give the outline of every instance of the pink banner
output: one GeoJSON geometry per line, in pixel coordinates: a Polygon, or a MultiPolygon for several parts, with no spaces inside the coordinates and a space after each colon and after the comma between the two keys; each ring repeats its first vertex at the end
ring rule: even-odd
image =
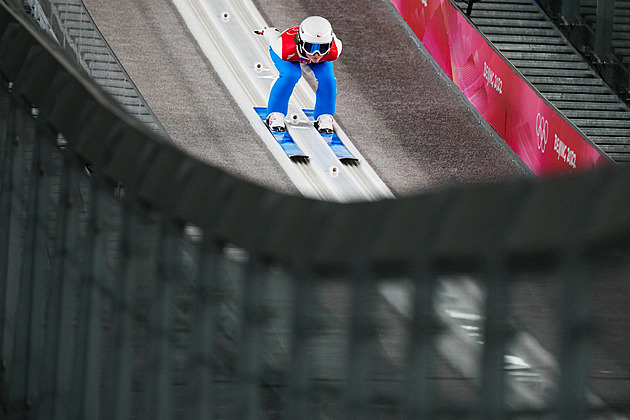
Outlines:
{"type": "Polygon", "coordinates": [[[390,0],[394,6],[443,70],[455,83],[484,118],[537,176],[541,176],[587,170],[597,166],[609,164],[607,158],[549,106],[535,89],[525,82],[488,43],[469,22],[464,15],[447,0],[390,0]]]}

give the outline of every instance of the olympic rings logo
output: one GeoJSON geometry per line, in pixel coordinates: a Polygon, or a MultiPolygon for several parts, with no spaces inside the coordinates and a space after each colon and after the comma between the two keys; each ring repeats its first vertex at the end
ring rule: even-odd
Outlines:
{"type": "Polygon", "coordinates": [[[548,135],[549,131],[548,126],[548,121],[538,112],[536,120],[536,131],[538,148],[544,153],[548,139],[548,135]]]}

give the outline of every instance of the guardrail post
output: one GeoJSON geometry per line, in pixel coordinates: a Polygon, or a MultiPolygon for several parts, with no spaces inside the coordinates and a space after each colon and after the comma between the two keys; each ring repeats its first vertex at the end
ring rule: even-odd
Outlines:
{"type": "MultiPolygon", "coordinates": [[[[37,124],[35,137],[27,140],[32,143],[33,154],[28,173],[29,194],[26,198],[26,224],[22,263],[19,281],[19,287],[13,350],[10,377],[9,399],[17,412],[26,413],[30,410],[30,404],[35,401],[37,392],[38,363],[41,359],[43,350],[42,346],[44,317],[44,310],[46,306],[45,289],[46,285],[41,280],[45,278],[47,262],[43,252],[46,248],[46,238],[48,209],[46,200],[49,192],[46,186],[49,182],[50,173],[44,161],[49,160],[53,153],[48,139],[44,139],[40,124],[37,124]]],[[[26,136],[21,137],[26,141],[26,136]]]]}
{"type": "Polygon", "coordinates": [[[376,333],[371,314],[375,312],[375,297],[377,293],[377,283],[370,263],[371,251],[383,226],[381,221],[386,219],[391,210],[393,201],[387,200],[373,203],[368,207],[370,211],[363,218],[364,229],[356,238],[357,245],[354,254],[349,256],[351,270],[348,276],[351,289],[351,300],[348,365],[347,382],[344,389],[345,397],[345,419],[367,420],[371,418],[371,405],[373,394],[372,379],[376,338],[376,333]]]}
{"type": "MultiPolygon", "coordinates": [[[[104,301],[102,293],[106,286],[105,266],[103,254],[103,219],[106,214],[104,210],[106,195],[112,193],[103,188],[105,183],[104,168],[110,163],[116,143],[124,130],[123,124],[117,123],[112,126],[104,140],[105,145],[96,161],[91,174],[89,193],[90,200],[87,208],[86,235],[86,250],[85,260],[81,262],[81,270],[84,274],[81,284],[81,298],[78,315],[79,323],[75,344],[77,359],[72,372],[73,382],[77,390],[74,396],[76,402],[73,413],[73,418],[99,418],[102,408],[100,404],[101,368],[103,353],[102,314],[104,301]]],[[[77,120],[82,121],[94,112],[93,106],[87,106],[77,120]]]]}
{"type": "Polygon", "coordinates": [[[239,349],[237,359],[237,384],[234,395],[235,418],[246,420],[254,420],[262,418],[262,409],[260,388],[262,380],[261,375],[262,370],[263,328],[266,320],[265,303],[267,298],[266,293],[266,276],[267,268],[262,264],[260,252],[272,224],[271,222],[281,201],[279,194],[270,191],[265,193],[260,201],[257,213],[248,236],[246,250],[249,256],[246,266],[243,280],[244,285],[242,309],[243,317],[239,349]]]}
{"type": "Polygon", "coordinates": [[[149,361],[149,366],[156,370],[148,376],[153,379],[145,391],[150,402],[150,417],[157,420],[170,418],[172,397],[169,391],[172,380],[172,367],[171,358],[173,351],[171,344],[171,337],[173,330],[173,311],[175,295],[175,284],[172,271],[175,264],[177,250],[172,248],[174,230],[178,236],[182,233],[180,228],[176,226],[173,217],[178,201],[193,173],[194,165],[192,160],[185,159],[180,165],[168,188],[163,204],[163,212],[159,235],[159,242],[157,252],[157,269],[154,285],[154,304],[150,314],[149,329],[153,334],[149,341],[149,354],[153,357],[149,361]]]}
{"type": "MultiPolygon", "coordinates": [[[[11,96],[7,99],[8,107],[6,110],[6,118],[2,133],[3,149],[2,174],[0,196],[0,243],[4,244],[0,252],[0,364],[1,379],[4,379],[4,373],[6,369],[8,361],[4,359],[6,318],[6,301],[9,273],[9,254],[11,251],[10,243],[11,229],[12,223],[11,222],[13,187],[13,172],[14,158],[16,147],[16,134],[15,130],[17,107],[16,100],[11,96]]],[[[3,380],[0,385],[5,385],[3,380]]]]}
{"type": "Polygon", "coordinates": [[[297,419],[308,420],[315,417],[312,408],[312,398],[313,352],[309,345],[309,341],[318,328],[315,312],[317,307],[316,294],[316,279],[314,274],[312,257],[321,239],[318,233],[324,228],[333,208],[331,203],[322,201],[314,205],[313,214],[302,233],[302,238],[293,262],[293,269],[291,273],[293,293],[293,306],[291,318],[292,323],[290,332],[291,344],[289,367],[287,374],[287,387],[285,399],[288,403],[284,413],[284,419],[297,419]]]}
{"type": "Polygon", "coordinates": [[[136,292],[134,288],[135,282],[132,271],[134,267],[131,260],[138,250],[133,247],[134,222],[136,215],[134,205],[137,201],[137,195],[138,189],[158,148],[157,143],[149,141],[144,143],[135,163],[135,169],[132,175],[122,203],[122,219],[120,227],[120,238],[118,242],[118,254],[119,262],[113,288],[112,340],[110,366],[106,366],[105,375],[104,417],[117,419],[128,418],[130,412],[132,372],[133,364],[132,331],[135,320],[131,310],[136,292]]]}
{"type": "Polygon", "coordinates": [[[439,280],[431,256],[430,251],[436,240],[444,221],[446,210],[453,200],[453,189],[448,189],[436,194],[431,203],[420,232],[417,233],[416,249],[411,254],[412,260],[408,262],[410,269],[410,275],[413,285],[411,301],[411,321],[409,325],[410,330],[406,353],[407,372],[405,378],[406,382],[403,397],[403,408],[404,418],[415,419],[431,419],[439,410],[437,402],[439,394],[431,383],[431,378],[435,367],[434,362],[437,355],[437,348],[436,341],[444,328],[436,314],[436,292],[439,280]]]}
{"type": "Polygon", "coordinates": [[[611,46],[612,40],[614,9],[614,0],[597,0],[597,5],[594,48],[595,53],[603,62],[603,78],[610,81],[613,75],[611,46]]]}
{"type": "Polygon", "coordinates": [[[224,175],[218,182],[203,211],[203,223],[200,227],[202,234],[197,260],[196,274],[197,296],[194,309],[195,317],[191,327],[192,344],[189,351],[188,366],[188,375],[190,379],[187,388],[191,407],[188,418],[192,420],[201,419],[211,419],[219,417],[218,412],[218,401],[215,377],[212,366],[217,356],[217,332],[219,324],[220,310],[220,300],[223,277],[221,258],[221,248],[215,235],[219,227],[218,221],[225,208],[225,204],[229,199],[235,187],[236,180],[230,176],[224,175]]]}
{"type": "Polygon", "coordinates": [[[510,276],[505,249],[505,243],[519,206],[526,195],[527,185],[519,184],[505,195],[505,203],[500,212],[495,218],[490,234],[490,243],[484,252],[483,271],[485,291],[485,309],[484,340],[481,371],[481,396],[479,417],[500,420],[508,417],[508,399],[506,391],[505,364],[505,357],[508,344],[513,339],[515,331],[511,323],[510,302],[510,276]]]}
{"type": "Polygon", "coordinates": [[[72,265],[70,260],[74,251],[74,242],[76,238],[76,220],[72,220],[72,212],[75,205],[71,198],[72,193],[71,188],[76,185],[76,176],[72,150],[68,148],[63,152],[62,161],[58,163],[61,171],[59,187],[55,228],[54,263],[52,269],[51,293],[46,315],[47,322],[45,332],[45,346],[44,363],[40,380],[40,394],[41,401],[36,412],[42,418],[65,418],[63,410],[65,405],[59,398],[69,398],[68,379],[73,356],[71,353],[73,337],[73,319],[76,302],[75,276],[71,273],[72,265]]]}
{"type": "Polygon", "coordinates": [[[573,25],[577,23],[578,19],[581,0],[562,0],[561,8],[560,11],[565,20],[568,25],[573,25]]]}
{"type": "Polygon", "coordinates": [[[583,187],[585,192],[582,204],[568,220],[567,236],[559,263],[559,276],[562,281],[563,295],[561,318],[561,335],[560,362],[558,420],[577,420],[589,418],[590,401],[587,380],[589,373],[589,362],[588,348],[594,333],[593,322],[590,316],[591,273],[590,266],[584,255],[584,246],[589,220],[598,201],[597,199],[608,179],[609,171],[596,173],[583,187]]]}

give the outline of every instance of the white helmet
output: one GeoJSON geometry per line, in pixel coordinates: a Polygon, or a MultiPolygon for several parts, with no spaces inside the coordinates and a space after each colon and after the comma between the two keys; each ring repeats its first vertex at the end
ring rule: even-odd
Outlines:
{"type": "Polygon", "coordinates": [[[328,53],[332,45],[333,37],[332,27],[328,20],[322,17],[316,16],[312,16],[307,18],[300,24],[298,34],[298,51],[303,57],[306,53],[313,54],[318,52],[322,55],[328,53]]]}

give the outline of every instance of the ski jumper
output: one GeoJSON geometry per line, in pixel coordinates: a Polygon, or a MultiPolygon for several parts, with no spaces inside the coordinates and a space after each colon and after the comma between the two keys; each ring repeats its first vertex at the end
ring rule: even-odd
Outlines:
{"type": "Polygon", "coordinates": [[[333,61],[339,57],[342,47],[341,41],[333,35],[332,45],[329,52],[324,55],[318,63],[314,63],[299,54],[295,40],[299,26],[295,26],[286,30],[278,36],[270,39],[270,56],[280,74],[272,87],[268,102],[267,116],[273,112],[279,112],[285,115],[288,113],[288,103],[295,87],[302,75],[301,65],[306,65],[311,68],[318,82],[316,93],[316,99],[314,113],[316,119],[323,114],[329,114],[334,116],[337,92],[336,80],[333,69],[333,61]]]}

